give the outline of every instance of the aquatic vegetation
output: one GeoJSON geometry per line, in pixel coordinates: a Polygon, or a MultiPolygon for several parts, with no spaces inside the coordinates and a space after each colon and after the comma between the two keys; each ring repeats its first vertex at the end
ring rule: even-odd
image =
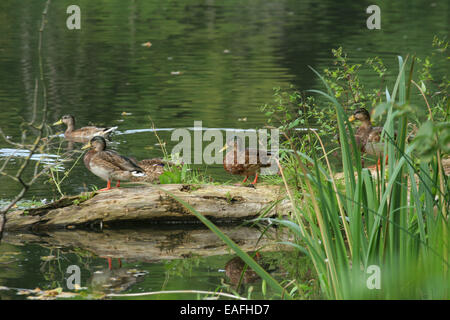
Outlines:
{"type": "MultiPolygon", "coordinates": [[[[385,101],[379,101],[373,112],[375,118],[385,117],[381,137],[384,141],[384,154],[388,156],[387,164],[382,163],[378,171],[373,172],[361,167],[361,156],[348,115],[335,92],[322,75],[313,70],[326,87],[327,91],[309,90],[331,102],[336,119],[341,146],[343,177],[338,179],[331,166],[329,157],[319,133],[309,129],[306,137],[289,137],[286,133],[286,156],[280,171],[292,209],[292,215],[287,219],[274,219],[261,217],[258,221],[277,224],[290,230],[295,240],[283,243],[288,244],[311,259],[323,297],[330,299],[447,299],[450,293],[448,252],[449,216],[449,181],[444,172],[442,159],[449,156],[447,116],[434,118],[427,98],[419,88],[430,111],[429,120],[424,123],[411,111],[417,108],[410,102],[416,58],[398,58],[399,71],[393,89],[385,91],[385,101]],[[410,120],[415,122],[418,128],[414,133],[415,138],[409,143],[408,125],[410,120]],[[320,153],[314,148],[306,150],[306,141],[320,148],[320,153]]],[[[259,275],[276,290],[282,288],[281,284],[268,277],[255,262],[234,243],[223,235],[219,229],[188,205],[176,198],[226,243],[259,275]]],[[[301,284],[291,289],[286,297],[295,297],[302,289],[301,284]]],[[[440,106],[447,94],[440,94],[440,106]]],[[[283,122],[282,127],[290,130],[288,122],[283,122]]],[[[279,112],[286,114],[287,109],[279,108],[279,112]]],[[[379,74],[387,71],[378,66],[379,74]]],[[[299,123],[295,119],[292,128],[299,123]]]]}
{"type": "MultiPolygon", "coordinates": [[[[388,160],[386,167],[382,163],[381,170],[374,174],[362,168],[359,160],[360,154],[343,106],[337,100],[332,89],[320,74],[316,72],[328,91],[310,90],[332,101],[336,113],[340,138],[344,175],[344,185],[339,188],[327,155],[324,162],[318,160],[318,155],[313,151],[311,157],[299,151],[293,153],[300,176],[298,180],[300,189],[292,188],[282,176],[293,208],[293,213],[289,220],[267,219],[290,229],[297,241],[290,243],[293,247],[308,255],[313,261],[324,296],[330,299],[376,298],[381,299],[447,299],[450,288],[448,283],[448,213],[449,199],[441,159],[449,153],[437,146],[431,159],[421,157],[422,141],[419,136],[411,144],[407,145],[407,125],[410,112],[402,112],[410,107],[411,80],[413,76],[414,58],[411,63],[409,78],[405,76],[407,63],[399,56],[399,73],[394,87],[384,103],[379,104],[375,110],[375,115],[387,113],[382,135],[387,141],[384,147],[388,160]],[[398,128],[398,138],[394,140],[394,128],[398,128]],[[305,162],[310,164],[311,170],[306,166],[305,162]]],[[[425,130],[426,122],[418,131],[425,130]]],[[[323,147],[320,137],[315,136],[323,147]]],[[[322,154],[327,154],[324,148],[322,154]]]]}

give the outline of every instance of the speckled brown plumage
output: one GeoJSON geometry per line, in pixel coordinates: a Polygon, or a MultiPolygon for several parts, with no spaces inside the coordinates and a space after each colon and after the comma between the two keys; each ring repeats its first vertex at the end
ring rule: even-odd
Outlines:
{"type": "Polygon", "coordinates": [[[383,152],[383,145],[379,143],[381,139],[381,135],[383,128],[381,127],[373,127],[370,121],[370,114],[365,108],[361,108],[356,110],[353,114],[349,119],[350,122],[357,120],[361,122],[355,133],[355,139],[358,147],[363,154],[365,153],[378,156],[383,152]]]}
{"type": "Polygon", "coordinates": [[[172,163],[164,160],[160,158],[155,158],[151,159],[145,159],[137,162],[138,166],[143,169],[146,175],[142,177],[132,177],[130,181],[137,182],[144,182],[159,183],[159,176],[164,173],[165,168],[170,165],[175,165],[172,163]]]}
{"type": "Polygon", "coordinates": [[[244,182],[247,180],[248,176],[252,176],[255,175],[255,181],[251,184],[256,184],[257,178],[260,168],[265,167],[270,167],[271,165],[268,160],[269,160],[270,153],[254,149],[246,148],[240,148],[240,141],[237,139],[233,139],[228,141],[226,146],[222,150],[230,147],[230,151],[227,152],[224,159],[223,164],[224,169],[228,172],[235,175],[241,175],[246,176],[244,182]]]}
{"type": "Polygon", "coordinates": [[[106,149],[106,142],[104,138],[99,136],[97,136],[90,140],[89,144],[84,147],[90,149],[83,158],[85,166],[93,173],[109,183],[105,190],[110,190],[110,185],[112,180],[118,181],[117,187],[120,187],[120,181],[130,181],[134,177],[139,176],[137,177],[145,176],[144,170],[135,163],[134,161],[127,157],[120,155],[115,151],[106,149]]]}
{"type": "MultiPolygon", "coordinates": [[[[246,263],[239,257],[235,257],[227,262],[225,269],[225,273],[229,280],[232,285],[237,285],[242,276],[242,280],[241,283],[245,284],[253,282],[260,278],[254,270],[247,266],[245,273],[242,275],[244,269],[246,263]]],[[[257,262],[259,259],[259,254],[254,258],[257,262]]]]}

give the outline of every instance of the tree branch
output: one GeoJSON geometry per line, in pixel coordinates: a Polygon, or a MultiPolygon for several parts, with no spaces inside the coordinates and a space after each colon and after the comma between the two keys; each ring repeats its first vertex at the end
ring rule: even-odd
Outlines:
{"type": "MultiPolygon", "coordinates": [[[[39,172],[35,166],[34,175],[29,182],[25,182],[22,176],[24,172],[29,165],[32,157],[42,142],[47,121],[47,93],[44,78],[42,52],[43,33],[45,26],[46,17],[49,5],[51,1],[47,0],[45,7],[42,13],[41,24],[39,31],[38,56],[40,76],[43,98],[42,119],[39,126],[37,127],[38,133],[32,145],[27,145],[25,144],[27,133],[27,129],[22,127],[22,143],[17,143],[8,138],[0,127],[0,135],[4,138],[6,142],[21,149],[29,149],[29,153],[18,170],[15,176],[3,172],[7,165],[13,154],[9,156],[1,167],[0,174],[11,178],[22,185],[22,189],[9,204],[0,209],[0,242],[2,238],[7,219],[6,214],[17,202],[21,200],[34,182],[44,173],[48,170],[48,166],[39,172]]],[[[34,128],[36,128],[35,124],[37,112],[37,103],[38,81],[36,78],[33,105],[33,113],[31,121],[28,125],[34,128]]],[[[39,167],[40,160],[37,165],[39,167]]]]}

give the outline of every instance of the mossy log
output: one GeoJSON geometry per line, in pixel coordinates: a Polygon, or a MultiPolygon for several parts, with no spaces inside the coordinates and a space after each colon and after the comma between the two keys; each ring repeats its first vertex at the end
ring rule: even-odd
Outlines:
{"type": "MultiPolygon", "coordinates": [[[[107,191],[64,198],[58,201],[38,208],[12,212],[7,215],[6,230],[44,230],[62,228],[67,228],[71,229],[89,226],[106,227],[126,226],[132,223],[177,223],[198,222],[198,218],[177,201],[161,190],[153,186],[118,188],[107,191]]],[[[269,216],[280,214],[286,214],[290,207],[288,202],[284,198],[283,187],[267,185],[259,185],[255,188],[235,186],[211,185],[186,185],[175,184],[171,185],[161,185],[160,187],[185,201],[208,218],[217,223],[241,222],[255,217],[264,212],[269,216]]]]}

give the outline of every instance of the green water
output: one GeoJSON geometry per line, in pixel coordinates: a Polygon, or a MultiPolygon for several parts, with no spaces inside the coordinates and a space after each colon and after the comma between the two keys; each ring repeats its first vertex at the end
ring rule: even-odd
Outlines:
{"type": "MultiPolygon", "coordinates": [[[[19,288],[31,289],[38,288],[45,290],[60,288],[68,292],[67,280],[71,273],[66,270],[71,265],[78,265],[81,269],[81,285],[83,289],[77,292],[88,295],[94,292],[111,293],[140,293],[153,291],[192,290],[214,291],[221,288],[226,293],[228,288],[222,282],[227,282],[224,270],[225,264],[233,255],[206,257],[208,258],[191,258],[180,260],[147,263],[149,262],[121,260],[121,267],[117,259],[112,260],[112,269],[108,269],[108,261],[104,258],[92,256],[82,256],[73,249],[64,250],[37,245],[27,245],[23,247],[17,247],[6,243],[1,246],[0,253],[3,257],[0,278],[1,286],[7,286],[11,290],[0,290],[0,299],[25,299],[30,295],[18,295],[19,288]],[[47,257],[54,254],[54,261],[42,261],[41,257],[47,257]]],[[[196,299],[197,293],[177,293],[167,294],[141,297],[141,299],[196,299]]],[[[250,285],[254,287],[253,298],[262,298],[261,291],[261,280],[250,285]]],[[[242,287],[241,294],[247,298],[249,285],[242,287]]]]}
{"type": "MultiPolygon", "coordinates": [[[[363,62],[369,57],[380,56],[392,69],[391,82],[397,69],[397,55],[415,54],[420,57],[431,54],[432,36],[448,36],[450,4],[446,1],[378,1],[381,11],[381,30],[367,30],[365,9],[373,2],[367,1],[256,1],[212,1],[76,1],[81,9],[81,30],[67,30],[66,25],[66,9],[73,1],[52,1],[49,9],[43,44],[44,67],[51,123],[65,114],[75,114],[78,125],[119,126],[111,147],[123,154],[139,159],[163,156],[151,129],[150,117],[169,151],[176,142],[169,141],[173,128],[192,128],[195,121],[202,121],[204,128],[261,128],[267,123],[264,114],[259,111],[261,105],[272,102],[273,88],[294,85],[301,90],[322,87],[307,65],[321,71],[332,64],[331,49],[343,46],[353,62],[363,62]],[[141,45],[148,41],[153,45],[149,48],[141,45]]],[[[0,1],[0,127],[14,141],[20,140],[20,123],[31,117],[34,83],[39,73],[37,55],[38,28],[44,1],[4,1],[0,1]]],[[[224,275],[218,271],[226,258],[220,256],[205,259],[191,271],[197,276],[175,275],[164,286],[164,263],[124,262],[124,266],[141,268],[154,275],[150,281],[148,276],[126,290],[133,292],[167,289],[215,289],[224,275]]],[[[48,255],[48,249],[38,244],[17,245],[2,243],[0,252],[14,251],[20,254],[17,262],[0,265],[0,285],[29,288],[52,286],[54,281],[39,266],[40,256],[48,255]]],[[[104,187],[104,182],[89,172],[80,160],[62,186],[62,191],[67,194],[75,194],[95,186],[104,187]]],[[[28,193],[25,199],[38,201],[57,197],[56,189],[42,178],[28,193]]],[[[14,197],[21,187],[14,182],[0,175],[0,204],[14,197]]],[[[216,181],[233,180],[220,165],[198,166],[216,181]]],[[[0,139],[0,161],[17,150],[0,139]]],[[[363,73],[363,80],[367,86],[377,87],[380,81],[374,73],[363,73]]],[[[104,259],[95,257],[84,271],[88,273],[105,264],[104,259]]],[[[15,172],[22,157],[15,157],[6,167],[6,172],[15,172]]],[[[61,152],[56,147],[50,154],[54,156],[61,152]]],[[[74,162],[64,164],[64,169],[70,168],[74,162]]],[[[62,141],[62,151],[68,146],[62,141]]]]}

